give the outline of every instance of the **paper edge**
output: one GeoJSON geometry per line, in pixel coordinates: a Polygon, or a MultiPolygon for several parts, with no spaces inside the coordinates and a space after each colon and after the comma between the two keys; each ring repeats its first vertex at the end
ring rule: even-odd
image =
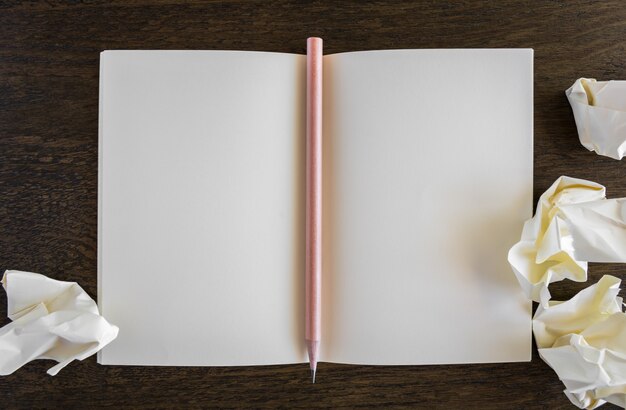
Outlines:
{"type": "Polygon", "coordinates": [[[534,58],[534,48],[413,48],[415,49],[407,48],[401,48],[395,49],[392,48],[388,49],[366,50],[361,50],[324,54],[324,56],[329,56],[351,54],[374,53],[399,52],[475,52],[512,52],[529,53],[531,58],[531,69],[533,69],[533,89],[534,87],[534,70],[533,66],[534,58]]]}
{"type": "MultiPolygon", "coordinates": [[[[97,205],[97,294],[97,299],[96,303],[100,313],[104,318],[104,312],[102,304],[102,214],[102,197],[103,175],[102,165],[103,141],[103,91],[104,63],[107,52],[103,50],[100,54],[99,67],[99,80],[98,133],[98,182],[97,205]]],[[[104,360],[103,355],[103,348],[96,353],[97,364],[103,364],[104,360]]]]}
{"type": "MultiPolygon", "coordinates": [[[[529,56],[530,62],[531,80],[530,95],[530,138],[531,162],[530,171],[531,189],[530,218],[532,218],[536,211],[535,207],[538,202],[534,200],[534,191],[535,187],[534,174],[534,148],[535,144],[534,133],[534,99],[535,95],[534,86],[535,82],[534,67],[534,48],[521,49],[529,56]]],[[[533,358],[533,341],[534,337],[533,330],[533,301],[529,299],[527,305],[529,319],[529,328],[527,345],[528,347],[527,360],[524,362],[531,362],[533,358]]],[[[523,293],[522,289],[519,290],[523,293]]]]}
{"type": "Polygon", "coordinates": [[[223,49],[145,49],[107,49],[100,52],[101,63],[103,56],[111,54],[116,54],[139,53],[143,54],[162,53],[180,54],[199,53],[219,53],[242,54],[268,54],[288,56],[297,56],[306,57],[306,53],[294,53],[270,51],[223,49]]]}

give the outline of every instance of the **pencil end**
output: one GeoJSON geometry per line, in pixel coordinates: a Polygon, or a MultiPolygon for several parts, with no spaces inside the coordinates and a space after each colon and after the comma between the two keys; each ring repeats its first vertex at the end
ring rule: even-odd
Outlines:
{"type": "Polygon", "coordinates": [[[307,349],[308,353],[311,372],[312,378],[312,383],[315,383],[316,373],[319,351],[319,341],[307,340],[307,349]]]}

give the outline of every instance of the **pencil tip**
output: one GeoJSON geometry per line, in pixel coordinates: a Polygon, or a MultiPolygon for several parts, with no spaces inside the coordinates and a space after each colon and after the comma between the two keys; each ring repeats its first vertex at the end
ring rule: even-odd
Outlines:
{"type": "Polygon", "coordinates": [[[307,340],[307,348],[312,378],[312,382],[315,383],[315,378],[317,366],[319,349],[319,341],[307,340]]]}

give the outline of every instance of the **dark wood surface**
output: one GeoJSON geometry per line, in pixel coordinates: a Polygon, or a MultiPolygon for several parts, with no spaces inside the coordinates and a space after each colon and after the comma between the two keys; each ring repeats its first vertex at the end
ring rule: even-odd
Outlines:
{"type": "MultiPolygon", "coordinates": [[[[18,269],[43,273],[62,280],[78,281],[90,295],[96,295],[98,76],[100,50],[109,49],[238,49],[304,53],[305,38],[314,35],[324,37],[326,53],[373,49],[457,47],[532,47],[535,51],[535,200],[560,174],[587,178],[607,185],[609,197],[626,196],[626,162],[600,157],[584,149],[578,142],[575,125],[564,91],[580,76],[602,79],[626,79],[626,4],[622,1],[593,1],[389,2],[190,1],[186,2],[137,0],[106,2],[0,2],[0,269],[18,269]]],[[[70,365],[54,378],[45,375],[52,362],[37,361],[0,380],[0,407],[32,408],[147,407],[325,407],[572,408],[556,375],[539,359],[535,349],[531,363],[448,366],[381,367],[320,364],[318,383],[311,386],[306,365],[216,368],[118,367],[97,365],[94,357],[70,365]]],[[[623,265],[594,264],[590,269],[590,284],[607,272],[625,278],[623,265]]],[[[562,283],[552,286],[554,298],[568,298],[585,284],[562,283]]],[[[4,293],[0,292],[0,326],[8,323],[4,293]]]]}

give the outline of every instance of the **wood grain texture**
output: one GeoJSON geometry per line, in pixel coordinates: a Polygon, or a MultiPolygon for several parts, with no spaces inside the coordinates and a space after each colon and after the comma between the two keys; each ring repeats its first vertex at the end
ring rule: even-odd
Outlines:
{"type": "MultiPolygon", "coordinates": [[[[585,178],[607,185],[609,197],[626,196],[626,163],[598,156],[585,150],[578,142],[574,121],[564,91],[578,76],[626,80],[626,3],[619,1],[479,1],[447,2],[189,1],[185,2],[137,0],[133,1],[29,2],[0,2],[0,267],[40,272],[64,280],[78,281],[91,296],[96,294],[98,76],[99,52],[105,49],[239,49],[304,53],[306,36],[324,37],[326,53],[373,49],[457,47],[531,47],[535,49],[535,199],[561,174],[585,178]]],[[[481,365],[384,367],[320,364],[318,383],[311,386],[307,365],[215,368],[99,367],[93,357],[70,365],[54,378],[44,374],[51,362],[37,361],[0,381],[0,407],[18,408],[175,407],[308,407],[572,408],[556,375],[537,357],[536,349],[531,363],[481,365]]],[[[626,279],[622,265],[592,264],[589,283],[608,273],[626,279]]],[[[552,287],[555,298],[568,298],[585,284],[559,283],[552,287]]],[[[0,325],[7,324],[5,297],[0,295],[0,325]]],[[[167,294],[151,296],[167,299],[167,294]]],[[[463,300],[454,301],[462,309],[463,300]]]]}

